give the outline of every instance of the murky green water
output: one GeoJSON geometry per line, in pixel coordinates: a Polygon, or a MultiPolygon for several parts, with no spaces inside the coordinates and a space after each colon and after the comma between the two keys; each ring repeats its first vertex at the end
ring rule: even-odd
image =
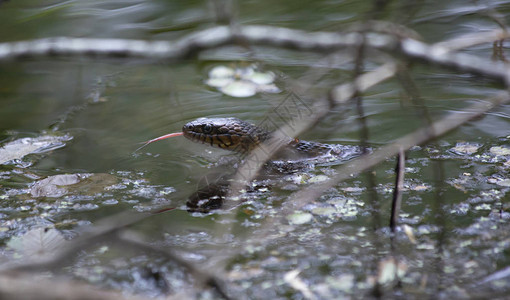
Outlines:
{"type": "MultiPolygon", "coordinates": [[[[38,228],[55,228],[66,238],[74,237],[76,229],[124,210],[143,212],[170,206],[178,209],[150,218],[132,228],[153,245],[172,248],[204,269],[213,270],[226,262],[225,279],[232,295],[245,295],[249,298],[303,298],[303,293],[293,285],[288,272],[299,270],[297,277],[317,298],[368,297],[378,279],[386,297],[420,298],[430,294],[453,298],[503,296],[510,290],[507,277],[494,281],[488,276],[510,265],[508,213],[510,106],[501,107],[465,125],[431,145],[415,148],[408,153],[401,220],[416,238],[401,231],[396,235],[394,250],[390,246],[389,219],[394,178],[392,159],[375,169],[377,200],[369,197],[367,176],[360,176],[324,192],[324,196],[292,214],[284,224],[276,225],[262,240],[252,240],[265,219],[277,216],[291,191],[333,175],[332,167],[324,166],[290,175],[286,184],[253,193],[239,210],[201,215],[186,212],[187,197],[196,190],[213,163],[228,153],[178,138],[152,144],[133,154],[139,143],[163,134],[179,131],[184,123],[199,117],[235,117],[256,123],[263,121],[294,90],[289,79],[307,78],[314,88],[297,96],[305,103],[324,98],[330,88],[352,77],[352,64],[332,64],[320,55],[268,48],[226,48],[202,52],[197,58],[168,64],[156,61],[129,59],[50,58],[0,63],[0,142],[17,150],[0,165],[0,238],[4,259],[27,255],[15,240],[38,228]],[[205,84],[209,71],[216,66],[246,66],[255,61],[261,70],[274,72],[280,93],[261,93],[249,98],[232,98],[205,84]],[[389,254],[396,254],[402,275],[399,286],[381,279],[380,269],[393,266],[389,254]],[[236,213],[233,232],[225,232],[225,215],[236,213]],[[42,143],[31,150],[18,145],[25,137],[24,144],[42,143]]],[[[23,1],[0,3],[0,42],[55,36],[171,40],[213,25],[212,3],[200,1],[23,1]]],[[[98,286],[151,296],[193,290],[192,282],[178,266],[150,253],[141,253],[106,244],[80,254],[64,273],[98,286]],[[163,277],[163,283],[153,281],[155,271],[163,277]]],[[[497,10],[508,22],[509,1],[422,1],[418,3],[396,1],[384,18],[410,27],[430,43],[499,27],[486,14],[489,8],[497,10]]],[[[305,4],[294,1],[240,1],[237,20],[242,24],[264,24],[310,30],[341,31],[361,19],[372,6],[370,1],[317,1],[305,4]]],[[[499,91],[495,83],[471,75],[415,64],[412,75],[433,119],[458,111],[499,91]]],[[[424,125],[395,78],[371,89],[363,98],[370,131],[369,141],[376,148],[424,125]]],[[[356,144],[360,139],[356,111],[334,111],[301,138],[328,143],[356,144]]],[[[492,56],[492,44],[484,44],[465,51],[487,59],[492,56]]]]}

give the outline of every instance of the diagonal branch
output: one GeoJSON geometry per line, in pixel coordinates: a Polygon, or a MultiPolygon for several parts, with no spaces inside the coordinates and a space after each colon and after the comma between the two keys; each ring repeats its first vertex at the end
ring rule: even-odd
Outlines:
{"type": "Polygon", "coordinates": [[[183,259],[169,249],[161,249],[157,247],[146,244],[132,237],[122,234],[125,228],[142,221],[154,214],[148,214],[121,213],[106,218],[97,222],[97,225],[84,231],[82,235],[68,243],[57,252],[42,258],[38,261],[28,261],[20,264],[16,262],[4,264],[0,268],[0,279],[2,273],[26,271],[56,270],[65,265],[75,258],[77,253],[101,243],[117,241],[131,247],[156,252],[163,255],[181,266],[191,273],[197,281],[213,288],[225,299],[230,299],[225,291],[224,285],[220,279],[213,275],[201,270],[183,259]]]}
{"type": "Polygon", "coordinates": [[[392,143],[382,147],[367,155],[364,155],[336,168],[338,176],[319,184],[310,186],[298,192],[291,196],[292,201],[288,201],[289,205],[287,208],[288,212],[304,205],[311,199],[315,199],[320,196],[322,192],[332,187],[340,182],[348,179],[368,169],[373,167],[389,158],[398,154],[401,149],[405,151],[416,145],[420,145],[441,136],[475,118],[482,115],[497,106],[510,102],[510,96],[505,92],[501,92],[487,101],[477,102],[466,108],[462,114],[458,113],[452,113],[428,126],[419,129],[414,132],[407,135],[396,140],[392,143]]]}
{"type": "MultiPolygon", "coordinates": [[[[244,164],[237,170],[237,176],[231,186],[231,195],[237,196],[239,192],[244,186],[243,181],[249,182],[255,178],[258,172],[264,163],[270,159],[272,154],[278,151],[283,145],[281,141],[287,136],[286,133],[292,132],[294,137],[307,130],[330,112],[329,107],[319,104],[313,107],[314,114],[305,120],[301,118],[295,126],[285,125],[274,132],[272,138],[250,153],[246,159],[244,164]]],[[[345,103],[354,97],[356,93],[361,93],[378,84],[394,76],[397,70],[395,63],[388,63],[370,72],[361,75],[351,83],[342,84],[332,89],[331,95],[334,105],[337,105],[345,103]]]]}
{"type": "MultiPolygon", "coordinates": [[[[414,146],[422,144],[441,136],[473,119],[478,117],[498,106],[510,102],[510,95],[504,91],[486,101],[478,102],[465,109],[465,113],[453,113],[439,120],[428,126],[419,129],[414,132],[396,140],[392,143],[375,150],[373,153],[361,156],[335,169],[336,176],[324,182],[309,186],[289,196],[289,200],[285,202],[279,214],[276,218],[284,218],[294,211],[297,210],[322,195],[327,190],[339,183],[355,176],[355,175],[374,167],[387,159],[396,155],[401,151],[405,151],[414,146]]],[[[275,218],[266,220],[257,233],[251,240],[257,242],[261,241],[275,225],[275,218]]]]}

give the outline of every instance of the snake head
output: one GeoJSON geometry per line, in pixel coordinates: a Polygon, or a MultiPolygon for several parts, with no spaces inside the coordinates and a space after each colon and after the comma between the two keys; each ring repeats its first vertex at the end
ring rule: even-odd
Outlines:
{"type": "Polygon", "coordinates": [[[184,125],[182,131],[184,136],[192,141],[199,142],[223,149],[240,152],[246,152],[250,151],[262,142],[268,135],[268,133],[252,124],[241,120],[237,118],[199,118],[184,125]]]}

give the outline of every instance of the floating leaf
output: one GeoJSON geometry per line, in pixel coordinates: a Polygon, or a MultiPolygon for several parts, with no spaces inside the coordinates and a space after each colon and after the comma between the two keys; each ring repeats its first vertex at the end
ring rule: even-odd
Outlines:
{"type": "Polygon", "coordinates": [[[489,151],[493,154],[498,155],[510,155],[510,148],[503,147],[497,146],[493,147],[491,147],[489,151]]]}
{"type": "Polygon", "coordinates": [[[251,82],[247,81],[234,81],[219,89],[225,94],[234,97],[240,97],[238,98],[246,97],[250,97],[256,94],[257,88],[255,84],[251,82]]]}
{"type": "Polygon", "coordinates": [[[218,88],[227,86],[229,84],[233,82],[231,78],[211,78],[207,80],[206,81],[205,83],[210,86],[218,88]]]}
{"type": "Polygon", "coordinates": [[[23,138],[15,140],[4,145],[0,149],[0,164],[5,164],[5,163],[16,159],[20,159],[29,154],[36,153],[41,153],[46,152],[60,148],[65,147],[65,142],[70,140],[72,137],[65,135],[67,136],[42,136],[35,138],[23,138]]]}
{"type": "Polygon", "coordinates": [[[330,178],[328,176],[324,175],[316,175],[318,176],[313,176],[315,177],[310,178],[308,182],[311,183],[317,183],[326,181],[330,178]]]}
{"type": "Polygon", "coordinates": [[[62,174],[48,177],[37,182],[31,188],[30,192],[33,197],[60,197],[67,194],[67,189],[61,187],[75,184],[79,182],[83,178],[91,175],[89,174],[62,174]]]}
{"type": "Polygon", "coordinates": [[[13,237],[8,241],[7,246],[16,252],[16,254],[23,257],[40,258],[46,255],[55,253],[56,250],[62,246],[65,240],[60,232],[56,229],[38,228],[29,231],[25,235],[18,237],[13,237]]]}
{"type": "Polygon", "coordinates": [[[313,215],[309,213],[303,212],[296,212],[286,217],[291,224],[297,225],[304,224],[309,222],[313,219],[313,215]]]}
{"type": "Polygon", "coordinates": [[[116,177],[112,175],[103,173],[94,174],[88,173],[78,173],[76,174],[61,174],[47,177],[47,178],[37,181],[31,188],[30,192],[33,197],[60,197],[69,193],[84,193],[92,195],[103,191],[108,187],[118,182],[116,177]]]}
{"type": "Polygon", "coordinates": [[[492,209],[491,205],[487,204],[488,203],[484,203],[479,205],[478,205],[473,208],[476,210],[490,210],[492,209]]]}
{"type": "Polygon", "coordinates": [[[321,216],[328,217],[333,215],[338,211],[333,207],[317,207],[312,210],[312,212],[313,214],[321,216]]]}
{"type": "Polygon", "coordinates": [[[261,72],[254,72],[250,77],[249,79],[256,84],[261,85],[266,85],[271,83],[274,81],[275,77],[274,73],[270,72],[263,73],[261,72]]]}
{"type": "Polygon", "coordinates": [[[510,187],[510,179],[503,179],[505,180],[496,181],[496,184],[500,186],[509,187],[510,187]]]}
{"type": "Polygon", "coordinates": [[[456,146],[450,149],[451,151],[461,155],[468,154],[472,154],[476,152],[480,147],[481,146],[477,144],[463,143],[458,143],[456,146]]]}
{"type": "Polygon", "coordinates": [[[212,78],[224,78],[233,77],[235,74],[235,70],[231,68],[224,66],[216,66],[209,71],[209,77],[212,78]]]}

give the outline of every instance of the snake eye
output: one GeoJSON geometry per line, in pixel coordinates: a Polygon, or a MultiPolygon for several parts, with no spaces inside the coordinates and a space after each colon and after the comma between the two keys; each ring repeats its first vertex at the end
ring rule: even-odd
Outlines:
{"type": "Polygon", "coordinates": [[[205,134],[207,134],[211,132],[212,130],[212,126],[209,124],[205,124],[202,128],[202,132],[205,134]]]}

